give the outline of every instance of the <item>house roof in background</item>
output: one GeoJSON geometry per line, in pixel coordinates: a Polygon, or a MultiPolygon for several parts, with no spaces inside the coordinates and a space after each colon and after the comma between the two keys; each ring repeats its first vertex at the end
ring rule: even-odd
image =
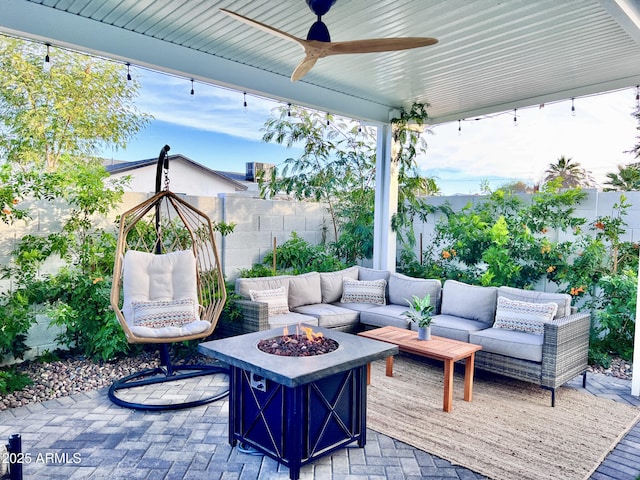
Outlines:
{"type": "Polygon", "coordinates": [[[241,2],[234,0],[10,0],[3,2],[0,31],[100,55],[165,72],[355,118],[387,123],[400,107],[408,107],[414,102],[428,103],[433,124],[628,87],[640,84],[640,8],[638,0],[473,0],[378,0],[374,2],[338,0],[323,18],[334,41],[405,36],[426,36],[440,39],[437,45],[399,52],[323,57],[301,81],[292,83],[288,78],[304,55],[298,45],[232,19],[219,10],[224,7],[304,39],[315,17],[303,0],[256,0],[241,2]]]}
{"type": "MultiPolygon", "coordinates": [[[[201,170],[205,173],[228,183],[238,190],[248,190],[248,185],[254,182],[245,181],[245,176],[239,173],[232,174],[211,169],[180,154],[168,155],[169,163],[169,169],[171,172],[171,164],[177,161],[181,161],[201,170]]],[[[112,160],[105,160],[104,164],[107,171],[111,174],[130,172],[140,168],[157,165],[158,158],[151,158],[129,162],[120,162],[110,163],[112,160]]]]}

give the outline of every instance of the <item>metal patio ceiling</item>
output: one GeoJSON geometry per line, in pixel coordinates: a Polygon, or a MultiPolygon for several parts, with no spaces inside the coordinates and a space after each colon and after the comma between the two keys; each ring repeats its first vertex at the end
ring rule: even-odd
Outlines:
{"type": "Polygon", "coordinates": [[[328,25],[333,41],[402,36],[428,36],[440,39],[436,45],[409,51],[335,56],[322,59],[301,81],[292,83],[288,78],[303,56],[301,47],[238,22],[218,11],[224,7],[302,38],[316,18],[303,0],[254,0],[250,1],[214,0],[0,0],[0,31],[100,55],[178,75],[365,120],[387,122],[390,113],[415,101],[429,104],[433,124],[637,85],[640,81],[640,6],[638,0],[338,0],[323,20],[328,25]]]}

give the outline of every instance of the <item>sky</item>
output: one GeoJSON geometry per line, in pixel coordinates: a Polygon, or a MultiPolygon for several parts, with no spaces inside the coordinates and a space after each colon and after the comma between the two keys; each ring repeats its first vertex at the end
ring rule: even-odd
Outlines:
{"type": "MultiPolygon", "coordinates": [[[[629,152],[638,142],[638,124],[632,114],[636,107],[636,87],[574,99],[575,115],[571,111],[571,100],[522,108],[512,111],[433,126],[425,133],[428,151],[417,159],[422,174],[435,177],[444,195],[480,193],[484,181],[493,189],[512,181],[522,181],[530,185],[541,181],[547,168],[562,156],[570,158],[589,171],[601,186],[606,180],[605,173],[617,171],[617,165],[635,161],[629,152]]],[[[263,162],[278,165],[287,158],[299,156],[301,150],[262,142],[262,129],[272,110],[284,104],[231,90],[195,82],[191,96],[191,80],[132,67],[132,74],[141,84],[140,95],[136,102],[138,108],[154,117],[151,123],[131,141],[125,150],[106,150],[101,153],[106,158],[129,161],[156,157],[164,144],[171,145],[171,154],[181,154],[212,169],[244,173],[246,162],[263,162]]]]}

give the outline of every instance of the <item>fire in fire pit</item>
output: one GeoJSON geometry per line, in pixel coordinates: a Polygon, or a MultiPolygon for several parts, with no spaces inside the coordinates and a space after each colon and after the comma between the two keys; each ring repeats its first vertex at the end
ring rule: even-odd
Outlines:
{"type": "Polygon", "coordinates": [[[260,340],[258,344],[258,349],[266,353],[282,356],[303,357],[322,355],[333,351],[337,349],[339,344],[335,340],[327,338],[320,332],[314,333],[311,327],[300,326],[296,328],[296,334],[289,335],[287,327],[284,327],[283,336],[260,340]],[[299,334],[300,329],[305,333],[299,334]]]}

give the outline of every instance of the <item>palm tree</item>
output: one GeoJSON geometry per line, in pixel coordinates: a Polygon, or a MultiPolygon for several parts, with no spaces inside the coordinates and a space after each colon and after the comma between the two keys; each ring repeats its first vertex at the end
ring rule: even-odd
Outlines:
{"type": "Polygon", "coordinates": [[[595,186],[595,181],[589,172],[580,166],[580,163],[571,161],[573,159],[562,156],[554,163],[550,164],[548,169],[545,172],[546,175],[543,181],[546,183],[561,177],[562,181],[561,187],[565,188],[588,187],[595,186]]]}
{"type": "Polygon", "coordinates": [[[636,163],[624,166],[622,165],[617,165],[618,173],[610,172],[605,175],[608,179],[604,184],[610,186],[603,189],[605,191],[635,191],[640,190],[640,164],[636,163]]]}

